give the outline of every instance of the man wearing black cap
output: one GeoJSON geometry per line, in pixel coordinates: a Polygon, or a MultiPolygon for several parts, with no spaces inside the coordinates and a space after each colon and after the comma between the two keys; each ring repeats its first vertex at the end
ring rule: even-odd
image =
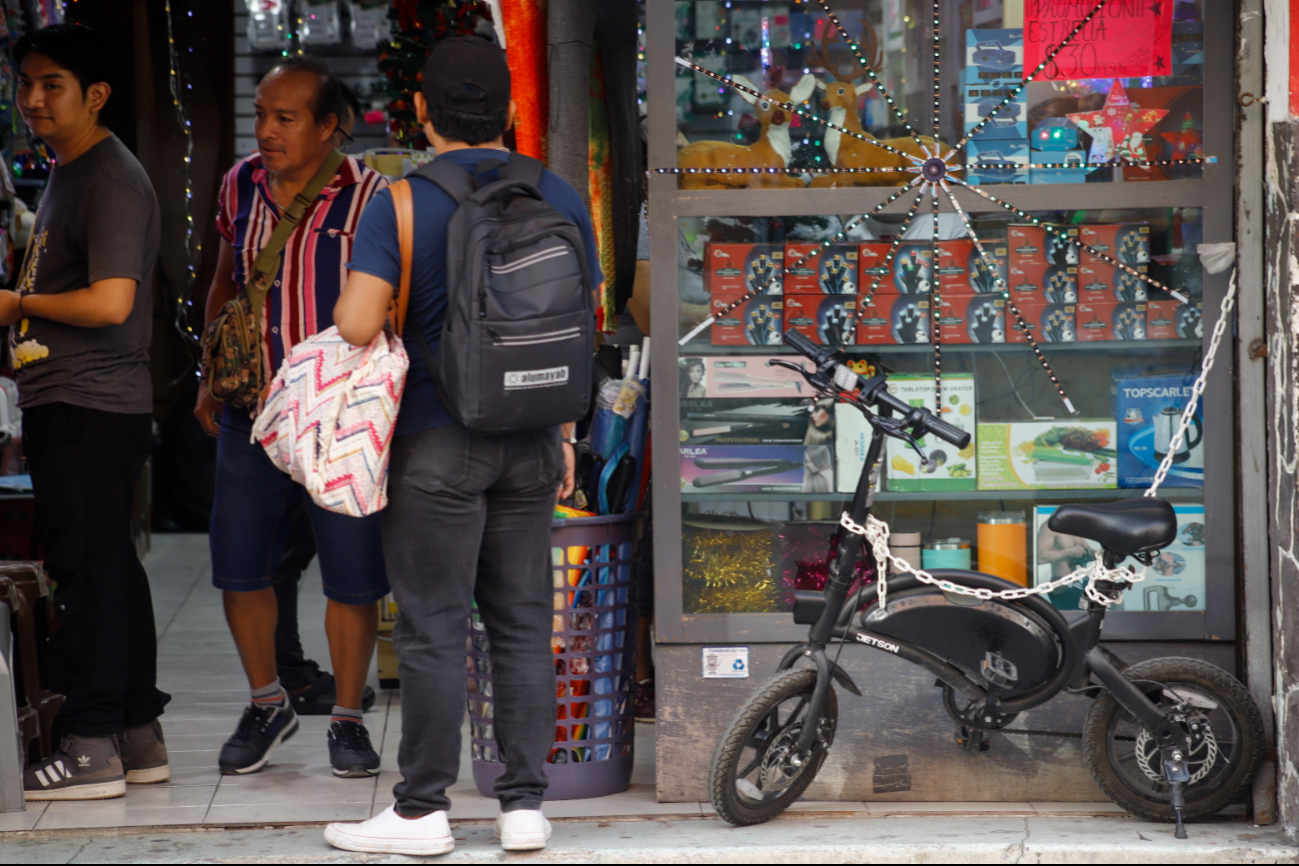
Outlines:
{"type": "MultiPolygon", "coordinates": [[[[433,182],[413,176],[414,245],[409,306],[403,334],[411,362],[396,428],[390,467],[389,504],[383,513],[384,551],[390,583],[400,612],[394,637],[403,689],[400,771],[393,807],[361,824],[330,824],[324,837],[343,850],[428,856],[452,851],[446,789],[457,781],[466,690],[465,648],[471,604],[475,599],[491,643],[495,723],[478,736],[496,742],[503,771],[493,790],[503,809],[495,831],[506,851],[544,848],[551,830],[540,809],[547,783],[544,767],[553,738],[555,676],[550,645],[553,612],[549,534],[556,494],[572,494],[574,452],[556,427],[486,437],[458,425],[440,402],[416,333],[437,353],[446,312],[448,254],[447,229],[457,202],[433,182]]],[[[479,163],[503,159],[503,136],[515,119],[505,52],[480,38],[462,37],[439,41],[423,71],[422,92],[414,95],[416,113],[439,156],[488,184],[500,176],[493,167],[478,176],[479,163]]],[[[365,345],[380,331],[401,276],[401,256],[391,195],[385,190],[365,210],[356,234],[348,282],[333,313],[341,335],[352,345],[365,345]]],[[[547,170],[537,188],[552,207],[579,227],[593,285],[603,282],[591,220],[574,188],[547,170]]]]}

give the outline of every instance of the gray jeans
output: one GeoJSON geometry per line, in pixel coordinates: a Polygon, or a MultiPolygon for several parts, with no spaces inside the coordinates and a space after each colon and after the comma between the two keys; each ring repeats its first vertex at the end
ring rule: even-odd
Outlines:
{"type": "Polygon", "coordinates": [[[466,646],[472,599],[476,601],[491,644],[497,745],[506,769],[493,789],[504,810],[539,808],[547,785],[544,763],[554,738],[555,678],[551,648],[553,600],[549,537],[556,494],[565,467],[557,428],[488,437],[451,424],[395,438],[390,469],[389,503],[383,514],[384,551],[391,589],[400,610],[394,636],[402,690],[402,739],[397,759],[402,779],[394,788],[397,812],[408,818],[450,808],[445,790],[457,781],[461,750],[461,728],[466,708],[466,646]]]}

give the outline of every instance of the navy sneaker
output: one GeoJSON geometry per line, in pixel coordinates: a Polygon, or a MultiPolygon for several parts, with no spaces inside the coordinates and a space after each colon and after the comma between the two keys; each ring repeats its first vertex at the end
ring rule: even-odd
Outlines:
{"type": "MultiPolygon", "coordinates": [[[[321,674],[316,680],[301,690],[290,693],[290,699],[298,716],[332,715],[333,707],[337,704],[336,683],[332,674],[327,672],[321,674]]],[[[368,711],[376,702],[377,696],[373,688],[367,685],[363,689],[361,711],[368,711]]]]}
{"type": "Polygon", "coordinates": [[[251,704],[246,708],[234,734],[222,747],[219,758],[219,768],[221,773],[229,775],[246,774],[258,771],[267,763],[272,750],[298,731],[299,721],[290,703],[286,700],[283,704],[251,704]]]}
{"type": "Polygon", "coordinates": [[[328,744],[334,776],[345,778],[374,776],[378,774],[380,759],[371,744],[368,731],[362,723],[348,720],[333,720],[328,731],[328,744]]]}

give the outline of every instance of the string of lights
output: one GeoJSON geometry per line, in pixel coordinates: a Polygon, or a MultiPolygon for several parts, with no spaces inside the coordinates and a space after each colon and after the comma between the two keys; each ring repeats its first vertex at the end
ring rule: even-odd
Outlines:
{"type": "MultiPolygon", "coordinates": [[[[813,174],[849,174],[913,172],[915,168],[879,167],[737,167],[696,168],[668,167],[649,169],[649,174],[670,174],[674,175],[691,174],[732,174],[736,175],[753,174],[783,174],[790,175],[813,174]]],[[[978,162],[977,167],[982,170],[1041,169],[1080,169],[1093,170],[1103,168],[1141,168],[1217,164],[1217,157],[1207,156],[1193,156],[1183,159],[1147,160],[1130,160],[1120,159],[1099,163],[1080,161],[1053,163],[1006,163],[978,162]]],[[[953,171],[961,170],[958,165],[953,171]]]]}
{"type": "Polygon", "coordinates": [[[200,335],[192,320],[194,304],[193,295],[202,253],[202,243],[197,233],[193,210],[193,164],[194,140],[192,123],[182,92],[192,89],[192,85],[183,82],[175,38],[171,0],[164,0],[167,27],[169,68],[169,86],[178,123],[185,139],[184,172],[184,197],[186,272],[184,285],[176,294],[175,326],[191,348],[196,348],[200,335]]]}

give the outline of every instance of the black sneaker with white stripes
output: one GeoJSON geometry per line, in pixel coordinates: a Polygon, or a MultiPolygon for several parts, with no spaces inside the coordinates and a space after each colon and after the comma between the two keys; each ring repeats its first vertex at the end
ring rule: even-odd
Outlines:
{"type": "Polygon", "coordinates": [[[24,774],[24,797],[29,801],[110,799],[123,796],[126,792],[126,780],[115,737],[87,737],[69,735],[64,737],[58,750],[49,758],[27,769],[24,774]]]}

